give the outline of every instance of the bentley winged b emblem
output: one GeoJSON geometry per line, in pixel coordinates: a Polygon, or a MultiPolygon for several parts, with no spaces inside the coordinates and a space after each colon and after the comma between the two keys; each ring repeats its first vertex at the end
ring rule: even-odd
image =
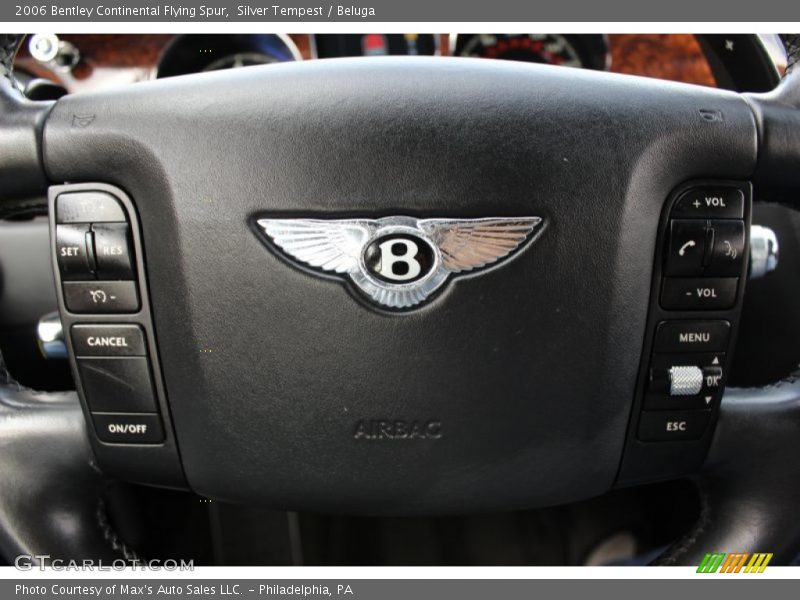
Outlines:
{"type": "Polygon", "coordinates": [[[525,242],[542,222],[540,217],[462,219],[419,219],[401,216],[379,219],[261,219],[257,221],[273,244],[294,260],[318,270],[347,277],[370,299],[381,306],[397,309],[409,308],[421,303],[442,286],[450,276],[481,269],[508,257],[525,242]]]}

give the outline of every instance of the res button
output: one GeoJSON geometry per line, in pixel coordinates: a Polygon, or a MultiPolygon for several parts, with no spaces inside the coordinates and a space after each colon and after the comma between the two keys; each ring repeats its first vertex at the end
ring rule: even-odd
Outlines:
{"type": "Polygon", "coordinates": [[[99,279],[133,279],[132,257],[129,240],[129,226],[124,223],[109,223],[107,224],[93,224],[92,229],[94,236],[95,259],[97,266],[97,274],[99,279]]]}

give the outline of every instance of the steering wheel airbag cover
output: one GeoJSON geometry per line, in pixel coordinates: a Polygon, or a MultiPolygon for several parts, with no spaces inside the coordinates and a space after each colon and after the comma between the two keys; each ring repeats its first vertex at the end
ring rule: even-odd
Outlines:
{"type": "Polygon", "coordinates": [[[176,434],[188,482],[197,492],[213,497],[309,510],[384,513],[457,512],[553,504],[599,494],[611,488],[620,462],[642,345],[658,221],[666,196],[683,180],[699,177],[747,179],[755,165],[755,129],[750,108],[735,94],[691,86],[568,69],[464,59],[355,59],[248,69],[172,79],[61,99],[52,112],[45,129],[45,164],[56,181],[102,181],[120,186],[133,198],[140,215],[156,332],[176,434]],[[343,283],[302,272],[263,244],[253,220],[266,217],[379,218],[395,214],[426,218],[542,217],[543,227],[532,245],[495,269],[453,280],[430,303],[401,315],[367,305],[343,283]],[[376,427],[386,435],[358,436],[359,427],[376,427]],[[74,115],[94,117],[87,127],[75,127],[74,115]],[[414,427],[432,435],[394,435],[414,427]]]}

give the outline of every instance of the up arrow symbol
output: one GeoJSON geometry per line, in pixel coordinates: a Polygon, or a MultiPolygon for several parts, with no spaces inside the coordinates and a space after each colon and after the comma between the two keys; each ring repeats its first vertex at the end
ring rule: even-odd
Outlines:
{"type": "Polygon", "coordinates": [[[713,365],[718,365],[719,363],[719,358],[717,357],[715,357],[712,362],[713,365]]]}

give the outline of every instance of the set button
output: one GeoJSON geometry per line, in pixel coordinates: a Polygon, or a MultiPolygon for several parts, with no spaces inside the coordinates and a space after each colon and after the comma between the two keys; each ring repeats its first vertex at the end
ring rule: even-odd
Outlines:
{"type": "Polygon", "coordinates": [[[67,280],[94,279],[94,266],[90,259],[91,252],[87,250],[91,244],[90,225],[58,225],[56,229],[56,253],[62,279],[67,280]]]}

